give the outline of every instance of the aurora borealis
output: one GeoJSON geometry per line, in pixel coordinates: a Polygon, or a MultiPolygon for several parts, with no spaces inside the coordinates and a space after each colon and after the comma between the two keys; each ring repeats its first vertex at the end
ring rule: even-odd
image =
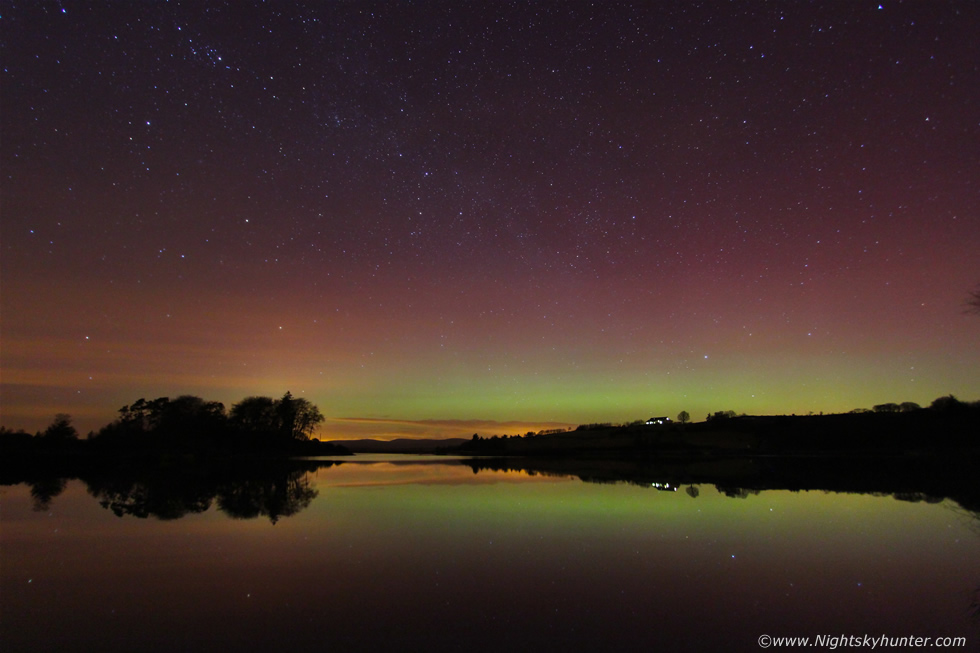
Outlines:
{"type": "Polygon", "coordinates": [[[134,398],[193,394],[230,404],[246,396],[292,393],[315,402],[328,418],[320,437],[513,433],[551,426],[725,410],[760,414],[844,411],[890,401],[927,403],[941,395],[980,399],[980,317],[964,314],[964,300],[980,281],[980,6],[974,2],[544,2],[7,2],[0,13],[0,296],[2,425],[34,430],[67,411],[83,431],[103,425],[134,398]]]}

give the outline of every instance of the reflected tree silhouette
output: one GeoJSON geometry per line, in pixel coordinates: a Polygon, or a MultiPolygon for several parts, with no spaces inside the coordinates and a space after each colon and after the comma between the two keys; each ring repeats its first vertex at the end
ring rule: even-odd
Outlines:
{"type": "Polygon", "coordinates": [[[190,458],[159,458],[131,457],[90,460],[71,457],[46,459],[37,464],[0,467],[0,485],[24,484],[28,487],[34,511],[47,511],[57,497],[65,491],[70,480],[77,480],[85,484],[88,494],[97,500],[101,507],[120,517],[128,516],[143,519],[151,517],[162,520],[172,520],[203,512],[215,507],[234,519],[267,518],[274,524],[282,518],[294,515],[307,508],[318,495],[314,482],[315,471],[343,464],[333,460],[270,459],[247,457],[219,460],[196,461],[190,458]]]}
{"type": "Polygon", "coordinates": [[[211,505],[214,493],[205,483],[191,481],[183,476],[154,475],[150,477],[138,479],[131,478],[105,477],[86,480],[90,494],[95,497],[103,508],[110,510],[119,518],[126,515],[144,519],[151,516],[163,520],[172,520],[181,518],[187,515],[206,511],[211,505]]]}
{"type": "Polygon", "coordinates": [[[730,498],[745,499],[751,496],[760,495],[760,489],[754,489],[716,485],[716,489],[721,493],[730,498]]]}
{"type": "Polygon", "coordinates": [[[224,485],[217,492],[217,507],[233,519],[250,519],[265,515],[274,525],[280,518],[294,515],[308,507],[318,493],[312,486],[305,471],[282,472],[276,478],[262,478],[245,480],[224,485]]]}
{"type": "Polygon", "coordinates": [[[36,512],[42,512],[49,509],[53,499],[62,493],[67,488],[67,479],[49,477],[40,479],[32,483],[30,493],[33,501],[33,505],[32,509],[36,512]]]}
{"type": "Polygon", "coordinates": [[[972,509],[970,503],[965,506],[961,502],[954,498],[952,502],[950,501],[943,503],[943,507],[957,515],[961,523],[967,528],[978,535],[980,535],[980,511],[972,509]]]}
{"type": "Polygon", "coordinates": [[[294,515],[307,508],[318,494],[308,475],[310,465],[288,466],[277,465],[270,469],[249,467],[232,470],[184,470],[180,473],[165,469],[149,470],[140,475],[132,474],[124,477],[117,474],[93,476],[84,478],[90,494],[98,500],[101,506],[118,516],[153,517],[163,520],[171,520],[206,511],[214,505],[230,517],[237,519],[251,519],[265,516],[274,524],[281,518],[294,515]]]}
{"type": "Polygon", "coordinates": [[[693,485],[689,485],[685,490],[688,495],[693,498],[697,498],[699,496],[700,492],[698,487],[693,485]]]}

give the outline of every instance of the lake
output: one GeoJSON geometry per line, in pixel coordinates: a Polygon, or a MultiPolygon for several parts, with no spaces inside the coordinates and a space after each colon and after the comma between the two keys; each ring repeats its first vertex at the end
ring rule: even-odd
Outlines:
{"type": "Polygon", "coordinates": [[[905,494],[733,489],[706,483],[679,484],[652,480],[584,482],[576,474],[506,467],[489,468],[456,459],[401,456],[360,456],[332,461],[311,461],[302,469],[252,481],[181,476],[139,480],[104,477],[24,483],[1,487],[0,639],[4,651],[153,651],[266,650],[367,651],[758,651],[760,636],[958,638],[959,650],[975,650],[980,637],[977,602],[980,579],[980,516],[951,499],[905,494]]]}

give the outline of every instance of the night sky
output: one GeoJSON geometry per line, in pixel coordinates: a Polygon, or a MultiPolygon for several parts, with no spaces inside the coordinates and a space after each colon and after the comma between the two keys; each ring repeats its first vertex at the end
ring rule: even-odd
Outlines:
{"type": "Polygon", "coordinates": [[[322,2],[4,2],[0,3],[2,161],[0,218],[3,426],[36,430],[67,411],[83,432],[105,424],[135,398],[194,394],[229,405],[249,395],[306,396],[328,417],[320,437],[514,433],[566,424],[628,421],[687,410],[696,421],[717,410],[764,414],[844,411],[886,402],[980,399],[980,317],[965,314],[964,301],[980,282],[980,5],[976,2],[322,2]]]}

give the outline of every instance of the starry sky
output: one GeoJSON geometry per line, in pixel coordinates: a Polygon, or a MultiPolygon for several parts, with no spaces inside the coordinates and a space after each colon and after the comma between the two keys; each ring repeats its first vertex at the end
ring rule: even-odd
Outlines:
{"type": "Polygon", "coordinates": [[[717,410],[764,414],[844,411],[886,402],[980,399],[980,317],[965,314],[964,302],[980,281],[980,3],[972,2],[302,2],[4,2],[0,3],[0,310],[3,425],[35,431],[66,411],[83,432],[105,424],[135,398],[194,394],[229,405],[249,395],[306,396],[327,416],[320,437],[408,437],[508,433],[589,422],[623,422],[687,410],[696,421],[717,410]]]}

